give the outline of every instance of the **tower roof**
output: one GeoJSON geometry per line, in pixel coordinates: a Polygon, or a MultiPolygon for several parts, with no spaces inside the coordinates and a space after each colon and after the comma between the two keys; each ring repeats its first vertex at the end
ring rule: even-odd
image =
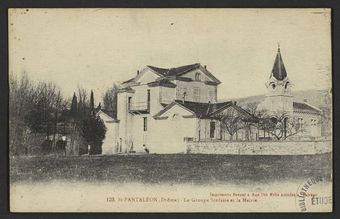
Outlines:
{"type": "Polygon", "coordinates": [[[278,48],[278,49],[274,64],[272,71],[272,76],[274,77],[278,80],[282,80],[287,77],[287,73],[284,65],[280,51],[280,48],[278,48]]]}

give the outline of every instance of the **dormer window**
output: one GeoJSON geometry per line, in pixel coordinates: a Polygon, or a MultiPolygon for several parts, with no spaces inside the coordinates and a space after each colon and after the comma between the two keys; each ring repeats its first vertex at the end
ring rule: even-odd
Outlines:
{"type": "Polygon", "coordinates": [[[195,79],[196,81],[200,81],[201,80],[200,77],[200,73],[195,73],[195,79]]]}

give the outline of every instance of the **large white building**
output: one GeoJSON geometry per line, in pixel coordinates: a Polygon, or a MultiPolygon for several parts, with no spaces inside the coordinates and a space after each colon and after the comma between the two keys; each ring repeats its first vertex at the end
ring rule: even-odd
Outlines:
{"type": "MultiPolygon", "coordinates": [[[[135,77],[123,83],[117,95],[117,119],[113,119],[104,111],[100,111],[99,115],[109,127],[108,131],[112,137],[104,139],[103,149],[103,153],[117,153],[144,152],[146,147],[150,153],[186,153],[186,140],[208,140],[229,139],[228,134],[225,129],[221,129],[221,123],[215,116],[231,109],[245,116],[250,115],[234,103],[230,101],[217,103],[217,87],[221,82],[208,71],[206,67],[198,63],[169,69],[148,66],[141,71],[138,71],[135,77]]],[[[246,135],[246,131],[239,131],[237,137],[242,139],[246,135]]],[[[251,137],[248,133],[247,138],[251,137]]]]}

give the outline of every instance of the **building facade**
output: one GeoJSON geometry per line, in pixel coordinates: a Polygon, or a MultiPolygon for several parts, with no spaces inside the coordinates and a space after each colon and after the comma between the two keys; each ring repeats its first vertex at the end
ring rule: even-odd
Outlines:
{"type": "MultiPolygon", "coordinates": [[[[111,138],[104,140],[103,153],[130,153],[143,152],[147,151],[151,153],[186,153],[186,141],[191,140],[216,140],[227,139],[228,134],[225,129],[221,128],[221,123],[218,116],[228,111],[232,110],[245,117],[250,117],[248,113],[231,101],[223,102],[217,102],[217,87],[221,82],[208,71],[206,67],[197,63],[195,64],[166,69],[152,66],[148,66],[142,70],[137,72],[135,77],[123,83],[117,95],[117,119],[113,120],[105,116],[105,112],[99,112],[102,118],[110,124],[110,129],[106,132],[115,132],[110,134],[111,138]]],[[[239,138],[244,137],[251,138],[252,136],[239,130],[235,138],[239,138]]]]}

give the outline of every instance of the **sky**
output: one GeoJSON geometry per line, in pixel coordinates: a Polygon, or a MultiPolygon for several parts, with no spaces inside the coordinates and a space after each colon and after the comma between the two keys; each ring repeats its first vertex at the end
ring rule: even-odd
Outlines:
{"type": "Polygon", "coordinates": [[[207,69],[222,82],[218,88],[218,99],[231,99],[266,93],[265,83],[271,73],[279,42],[283,60],[294,90],[319,89],[329,89],[331,85],[331,52],[330,11],[326,9],[9,9],[9,73],[18,75],[26,72],[34,81],[53,81],[61,88],[65,96],[71,97],[78,86],[94,90],[96,102],[100,102],[104,92],[115,82],[125,81],[135,76],[137,71],[149,65],[168,68],[197,63],[207,65],[207,69]]]}

